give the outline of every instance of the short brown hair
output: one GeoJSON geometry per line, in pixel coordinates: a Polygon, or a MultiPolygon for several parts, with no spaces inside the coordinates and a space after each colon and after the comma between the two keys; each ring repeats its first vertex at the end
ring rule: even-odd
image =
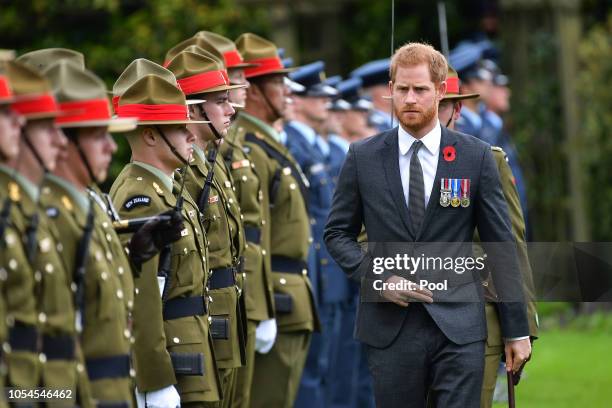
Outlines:
{"type": "Polygon", "coordinates": [[[444,56],[438,51],[430,45],[425,43],[412,42],[404,45],[395,51],[391,59],[390,68],[390,77],[392,82],[394,82],[398,66],[405,67],[412,66],[424,63],[428,65],[431,79],[436,85],[446,80],[448,69],[448,64],[444,56]]]}

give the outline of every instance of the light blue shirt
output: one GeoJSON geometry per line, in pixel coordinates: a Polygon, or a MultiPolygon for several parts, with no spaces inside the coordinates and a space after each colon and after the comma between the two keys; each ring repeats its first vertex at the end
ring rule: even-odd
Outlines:
{"type": "Polygon", "coordinates": [[[310,145],[313,146],[315,145],[317,136],[315,131],[312,128],[305,124],[301,122],[297,121],[290,121],[289,124],[302,134],[310,145]]]}
{"type": "Polygon", "coordinates": [[[342,138],[339,135],[333,134],[329,136],[329,142],[339,147],[347,154],[350,146],[350,142],[342,138]]]}
{"type": "Polygon", "coordinates": [[[327,140],[325,140],[322,136],[318,135],[316,135],[316,144],[325,157],[328,157],[330,154],[330,148],[327,140]]]}
{"type": "Polygon", "coordinates": [[[480,129],[482,126],[482,119],[478,113],[472,111],[468,108],[465,105],[461,110],[460,116],[459,120],[464,120],[470,123],[472,127],[476,129],[480,129]]]}
{"type": "MultiPolygon", "coordinates": [[[[434,184],[438,164],[441,138],[441,128],[438,120],[433,129],[420,139],[423,145],[418,152],[418,156],[423,172],[425,207],[426,208],[428,204],[434,184]]],[[[398,129],[399,159],[399,163],[402,186],[406,202],[408,205],[409,193],[410,171],[410,162],[414,150],[413,144],[417,139],[403,129],[401,124],[398,129]]]]}

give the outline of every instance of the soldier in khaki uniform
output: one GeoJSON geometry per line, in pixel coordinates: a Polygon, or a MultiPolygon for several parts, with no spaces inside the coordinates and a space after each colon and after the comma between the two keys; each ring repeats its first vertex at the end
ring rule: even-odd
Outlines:
{"type": "MultiPolygon", "coordinates": [[[[262,329],[276,324],[275,320],[273,291],[270,264],[270,253],[261,247],[261,229],[265,223],[262,205],[263,194],[259,177],[256,168],[236,134],[242,130],[233,124],[219,148],[225,162],[230,170],[243,218],[246,241],[245,260],[246,285],[245,292],[245,301],[248,319],[247,326],[246,365],[238,370],[233,405],[235,407],[249,407],[251,385],[254,371],[256,345],[258,350],[265,350],[271,347],[275,339],[276,331],[269,334],[262,329]]],[[[196,36],[218,50],[224,57],[230,83],[234,85],[248,85],[243,69],[258,66],[244,62],[233,41],[214,33],[201,30],[196,36]]],[[[243,109],[246,101],[246,87],[229,90],[230,103],[237,109],[243,109]]]]}
{"type": "Polygon", "coordinates": [[[228,91],[245,85],[230,85],[227,73],[221,61],[215,59],[197,46],[189,46],[174,57],[167,67],[174,73],[181,88],[186,95],[207,100],[199,105],[190,105],[190,117],[211,122],[207,124],[189,124],[188,129],[196,138],[193,158],[186,175],[186,189],[196,201],[200,210],[204,215],[204,222],[209,243],[210,273],[208,283],[211,299],[210,310],[213,321],[211,326],[217,362],[223,381],[223,407],[230,407],[232,403],[235,370],[245,364],[245,330],[243,318],[246,312],[242,306],[237,278],[242,275],[243,257],[245,244],[241,213],[231,180],[221,156],[217,154],[218,145],[227,132],[234,109],[229,105],[228,91]]]}
{"type": "Polygon", "coordinates": [[[152,259],[142,264],[140,275],[135,279],[134,324],[135,343],[133,349],[139,405],[172,406],[202,406],[206,403],[220,400],[222,396],[209,328],[209,306],[205,289],[208,278],[208,244],[197,205],[188,193],[172,177],[176,168],[187,165],[193,150],[191,146],[195,139],[185,127],[190,122],[185,97],[175,84],[159,76],[147,74],[137,80],[122,93],[117,103],[117,116],[122,117],[138,116],[138,128],[127,136],[132,153],[132,161],[124,168],[111,187],[111,197],[122,219],[128,219],[157,215],[166,211],[165,216],[182,218],[184,227],[180,232],[181,238],[152,259]]]}
{"type": "MultiPolygon", "coordinates": [[[[15,257],[17,251],[23,252],[23,245],[17,246],[9,253],[6,241],[9,212],[4,213],[4,209],[12,205],[8,190],[10,179],[6,174],[4,166],[6,161],[14,160],[19,153],[20,122],[21,118],[11,109],[10,104],[15,100],[7,77],[4,72],[2,60],[0,62],[0,333],[0,341],[2,345],[0,353],[4,353],[11,346],[7,343],[8,337],[8,331],[6,323],[6,315],[5,288],[8,275],[8,264],[10,257],[15,257]]],[[[0,387],[4,387],[6,383],[6,367],[3,357],[0,362],[0,387]]],[[[0,397],[0,407],[6,407],[7,403],[3,393],[0,397]]],[[[19,258],[23,259],[25,255],[20,255],[19,258]]]]}
{"type": "MultiPolygon", "coordinates": [[[[54,237],[62,243],[61,252],[64,265],[76,290],[66,300],[73,301],[77,310],[77,323],[84,362],[80,369],[87,373],[92,403],[101,406],[108,404],[131,407],[133,398],[133,381],[130,375],[131,311],[133,304],[133,286],[131,268],[118,236],[113,229],[105,204],[98,189],[87,189],[105,180],[109,163],[117,146],[108,133],[135,129],[135,121],[128,119],[112,119],[104,83],[91,72],[66,59],[60,59],[57,63],[47,67],[43,73],[50,79],[55,94],[65,115],[56,120],[70,142],[53,175],[49,175],[42,190],[41,200],[51,223],[54,237]]],[[[39,54],[46,53],[54,61],[55,50],[42,50],[39,54]]]]}
{"type": "MultiPolygon", "coordinates": [[[[518,194],[512,173],[505,154],[500,147],[491,146],[500,176],[503,193],[507,203],[514,237],[517,244],[517,251],[519,258],[526,297],[530,331],[530,337],[534,340],[538,335],[538,322],[537,313],[534,301],[534,290],[532,272],[530,268],[525,240],[525,224],[522,213],[518,194]]],[[[504,352],[504,340],[501,335],[501,329],[495,304],[496,296],[491,277],[491,275],[484,277],[483,284],[485,291],[485,297],[488,301],[485,305],[488,332],[485,350],[485,370],[481,398],[481,407],[491,407],[499,363],[504,352]]],[[[439,111],[440,123],[452,129],[461,112],[461,101],[465,99],[477,98],[479,94],[460,94],[459,89],[459,79],[456,71],[449,66],[447,78],[447,92],[440,102],[439,111]]],[[[476,230],[475,241],[480,241],[476,230]]]]}
{"type": "Polygon", "coordinates": [[[278,134],[270,125],[283,114],[287,92],[283,79],[288,70],[283,68],[275,44],[251,33],[241,35],[236,42],[237,48],[247,63],[254,63],[258,66],[245,69],[245,74],[251,85],[247,92],[247,102],[245,111],[240,113],[236,120],[236,137],[244,143],[257,170],[263,194],[262,206],[265,212],[264,220],[270,220],[262,228],[263,250],[270,251],[275,295],[276,320],[278,324],[278,335],[273,347],[265,354],[257,353],[251,393],[251,407],[292,407],[304,365],[312,331],[320,328],[306,267],[306,261],[310,239],[310,229],[303,191],[305,187],[301,170],[286,148],[280,143],[278,134]]]}
{"type": "Polygon", "coordinates": [[[71,390],[74,404],[76,395],[77,373],[77,361],[74,319],[74,309],[71,301],[68,271],[64,269],[56,249],[58,244],[51,235],[47,217],[38,212],[39,186],[45,173],[55,168],[61,150],[65,147],[66,139],[54,124],[54,120],[60,113],[58,105],[50,92],[50,85],[39,73],[18,62],[8,62],[6,67],[9,80],[18,99],[11,108],[26,119],[18,146],[20,154],[3,163],[1,174],[3,190],[8,192],[10,201],[4,203],[9,214],[9,222],[4,234],[8,259],[8,277],[5,289],[9,330],[10,346],[7,350],[8,376],[8,385],[26,388],[32,388],[42,384],[71,390]]]}

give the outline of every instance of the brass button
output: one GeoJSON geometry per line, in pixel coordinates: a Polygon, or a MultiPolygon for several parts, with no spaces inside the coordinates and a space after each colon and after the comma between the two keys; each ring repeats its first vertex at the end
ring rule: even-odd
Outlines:
{"type": "Polygon", "coordinates": [[[174,343],[176,344],[180,343],[180,339],[178,337],[174,337],[173,340],[174,343]]]}
{"type": "Polygon", "coordinates": [[[44,323],[46,322],[47,318],[46,314],[41,312],[40,314],[39,312],[38,318],[39,322],[44,323]]]}
{"type": "Polygon", "coordinates": [[[124,272],[124,268],[121,266],[119,266],[118,271],[119,275],[123,275],[124,272]]]}
{"type": "Polygon", "coordinates": [[[52,264],[48,263],[45,266],[45,271],[50,274],[52,274],[54,270],[54,268],[52,264]]]}
{"type": "Polygon", "coordinates": [[[302,269],[302,274],[303,276],[307,276],[307,269],[302,269]]]}
{"type": "Polygon", "coordinates": [[[117,298],[119,299],[123,299],[123,291],[120,289],[118,289],[116,293],[117,298]]]}
{"type": "Polygon", "coordinates": [[[10,259],[8,265],[11,270],[15,270],[17,268],[18,264],[18,262],[14,259],[10,259]]]}
{"type": "Polygon", "coordinates": [[[281,283],[279,284],[285,285],[286,283],[286,279],[284,278],[280,278],[279,282],[281,283]]]}
{"type": "Polygon", "coordinates": [[[105,281],[106,279],[107,281],[108,275],[106,272],[102,272],[100,276],[101,276],[101,279],[105,281]]]}
{"type": "Polygon", "coordinates": [[[264,255],[264,257],[267,253],[265,249],[262,249],[262,255],[264,255]]]}

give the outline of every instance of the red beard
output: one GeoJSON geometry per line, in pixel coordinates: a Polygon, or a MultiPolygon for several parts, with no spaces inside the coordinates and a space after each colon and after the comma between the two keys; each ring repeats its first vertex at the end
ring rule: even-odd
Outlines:
{"type": "Polygon", "coordinates": [[[419,112],[405,112],[409,109],[404,106],[400,107],[394,106],[395,115],[405,130],[412,134],[417,133],[421,130],[429,125],[437,115],[436,105],[432,103],[432,106],[424,111],[415,107],[411,108],[412,109],[419,110],[419,112]]]}

